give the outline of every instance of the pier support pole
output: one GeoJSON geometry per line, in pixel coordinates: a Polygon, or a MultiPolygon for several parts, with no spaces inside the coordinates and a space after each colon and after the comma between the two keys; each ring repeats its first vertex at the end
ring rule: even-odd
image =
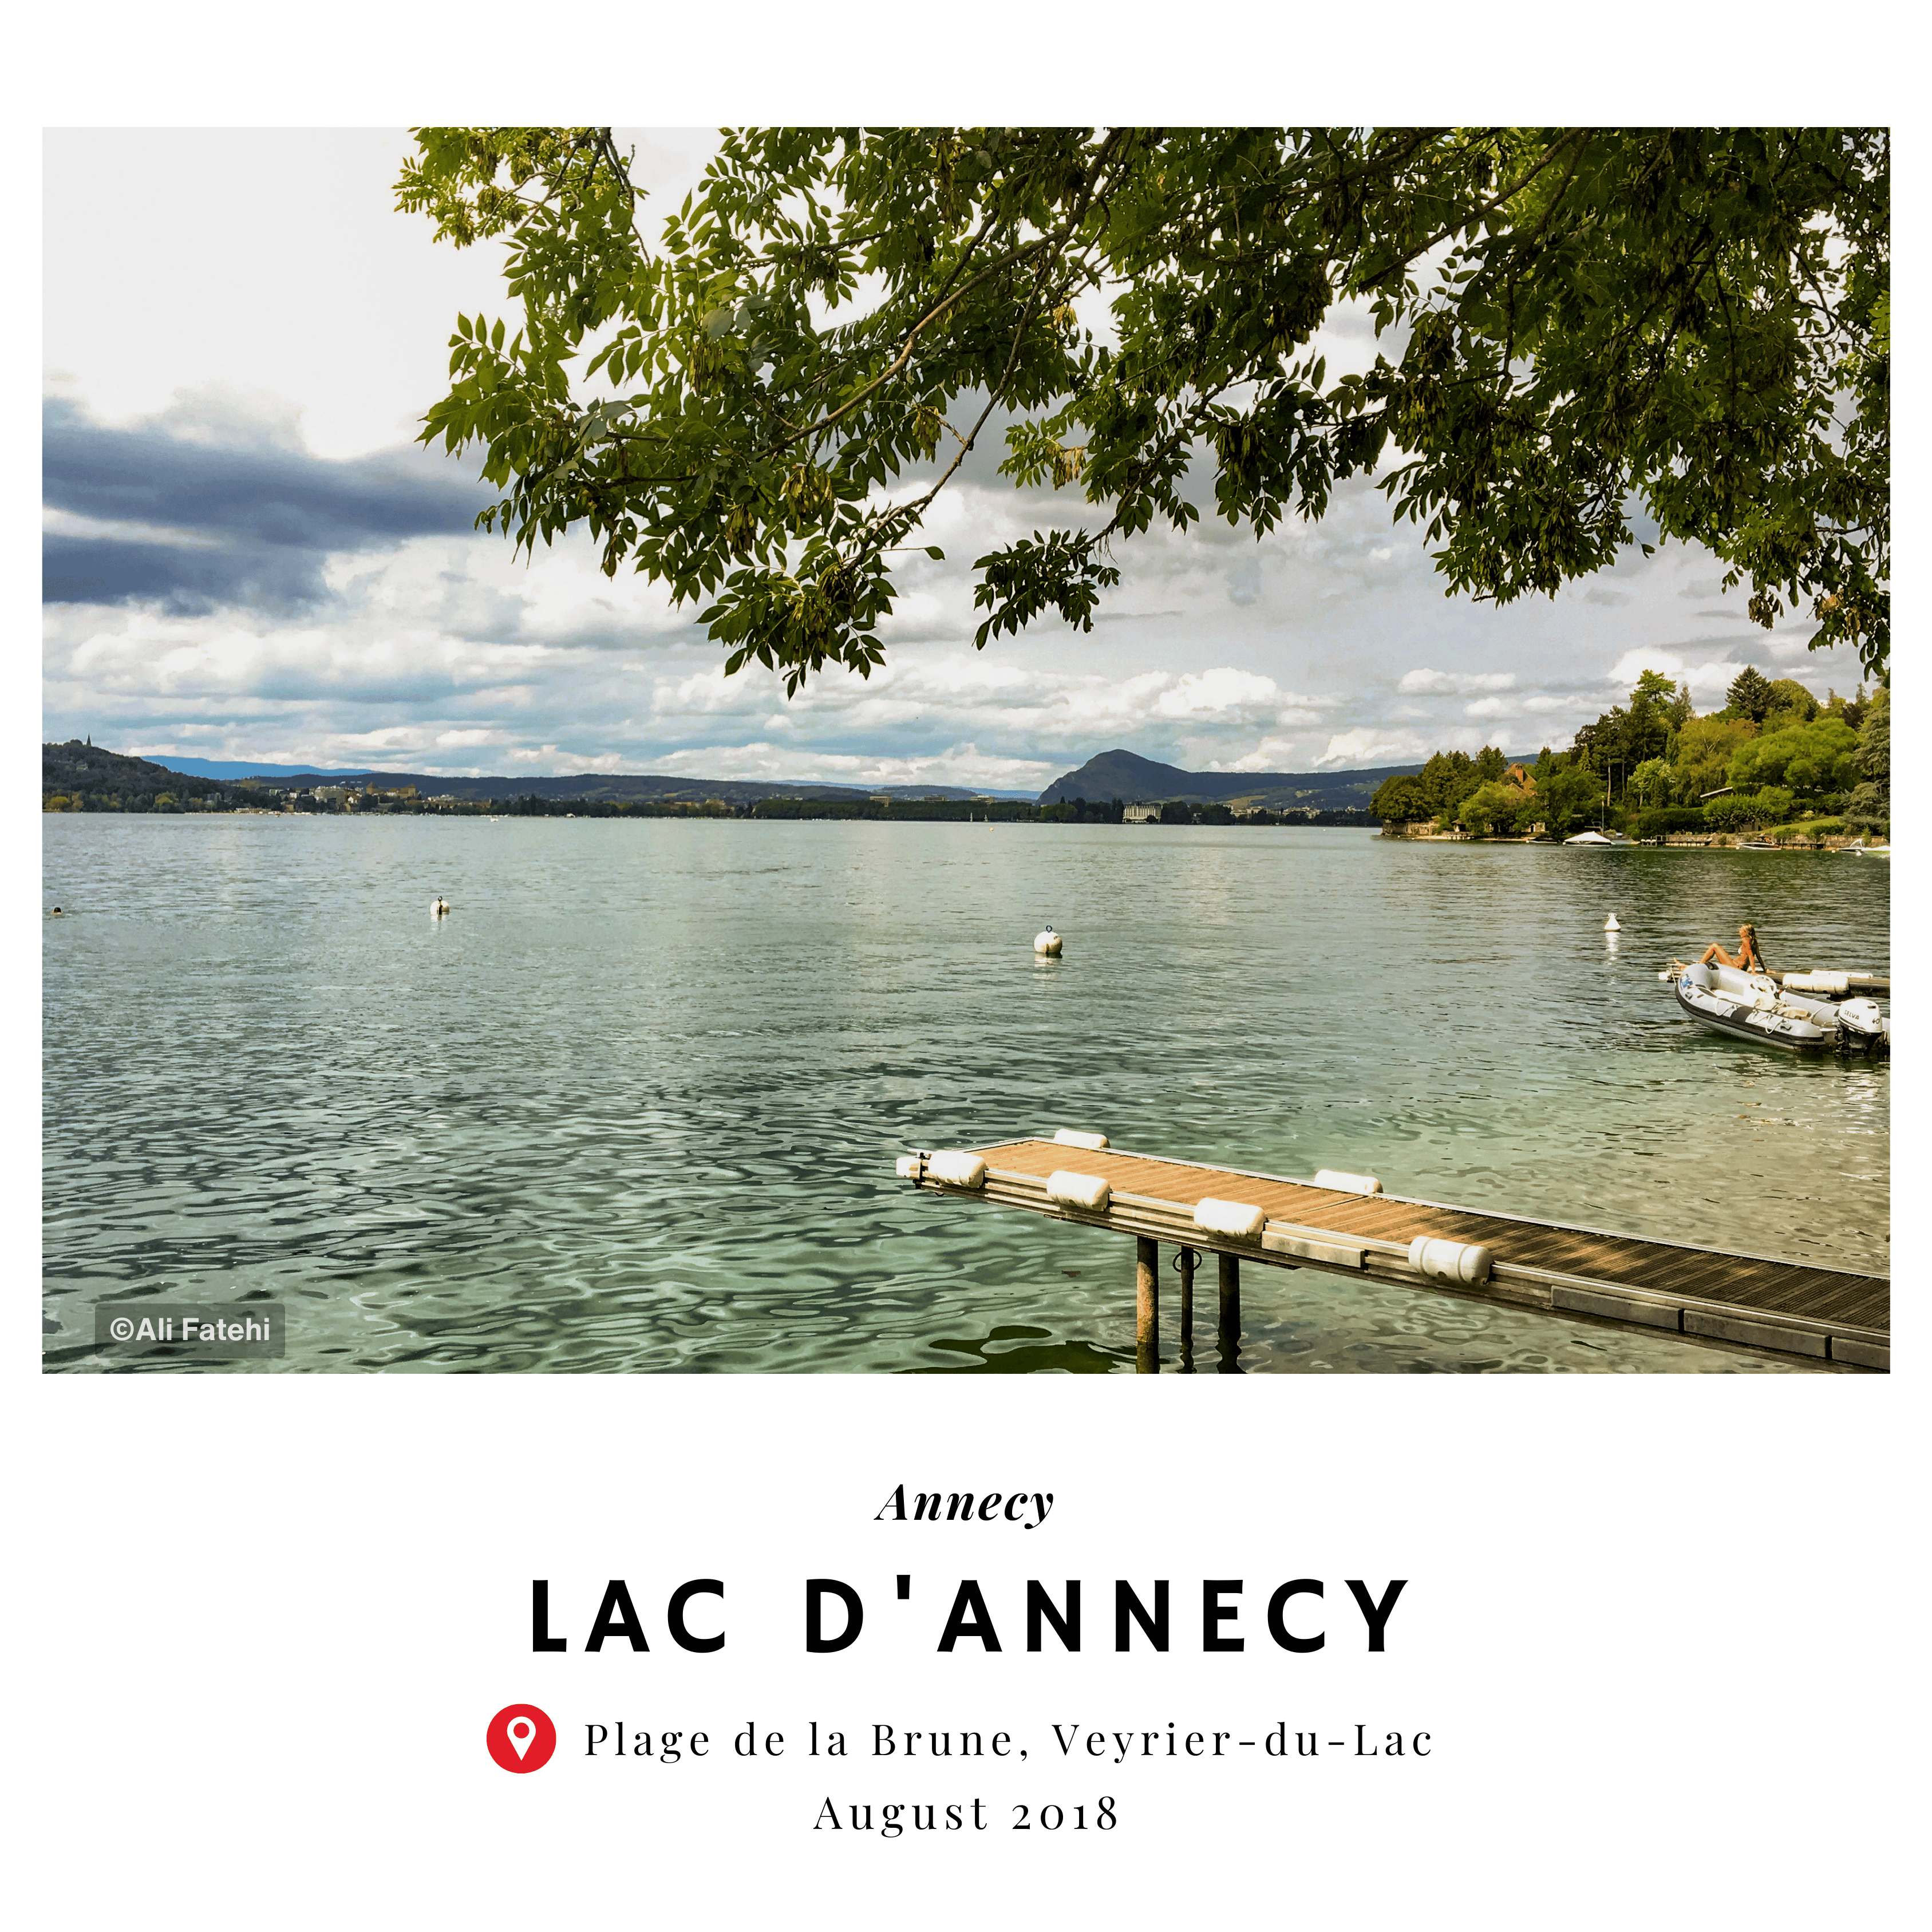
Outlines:
{"type": "Polygon", "coordinates": [[[1184,1372],[1192,1372],[1192,1330],[1194,1276],[1198,1257],[1196,1251],[1184,1244],[1179,1249],[1178,1258],[1180,1283],[1179,1336],[1181,1371],[1184,1372]]]}
{"type": "Polygon", "coordinates": [[[1147,1237],[1136,1237],[1136,1370],[1140,1373],[1158,1373],[1158,1305],[1157,1244],[1147,1237]]]}
{"type": "Polygon", "coordinates": [[[1218,1306],[1217,1340],[1222,1372],[1238,1372],[1237,1365],[1241,1325],[1239,1256],[1222,1252],[1218,1256],[1218,1306]]]}

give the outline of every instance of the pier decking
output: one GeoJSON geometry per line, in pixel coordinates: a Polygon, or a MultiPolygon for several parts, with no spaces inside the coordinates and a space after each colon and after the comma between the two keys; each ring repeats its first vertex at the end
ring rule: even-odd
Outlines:
{"type": "Polygon", "coordinates": [[[1305,1268],[1432,1293],[1446,1292],[1622,1325],[1879,1370],[1889,1368],[1889,1279],[1348,1189],[1114,1150],[1099,1150],[1030,1137],[960,1151],[985,1163],[976,1186],[937,1178],[928,1152],[902,1162],[901,1172],[924,1188],[1137,1237],[1137,1358],[1143,1371],[1158,1366],[1156,1245],[1163,1240],[1180,1248],[1183,1330],[1191,1327],[1193,1253],[1218,1256],[1220,1327],[1224,1340],[1238,1334],[1240,1262],[1305,1268]],[[1418,1237],[1487,1252],[1470,1261],[1480,1279],[1442,1278],[1436,1256],[1411,1261],[1418,1237]],[[1205,1199],[1262,1210],[1252,1234],[1217,1232],[1196,1222],[1196,1209],[1205,1199]],[[1106,1181],[1110,1198],[1096,1208],[1049,1195],[1048,1177],[1063,1171],[1106,1181]]]}

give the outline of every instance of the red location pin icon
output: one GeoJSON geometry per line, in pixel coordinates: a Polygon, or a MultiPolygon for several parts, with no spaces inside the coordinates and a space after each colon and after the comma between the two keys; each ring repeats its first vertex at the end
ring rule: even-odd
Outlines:
{"type": "Polygon", "coordinates": [[[503,1707],[490,1720],[486,1730],[486,1745],[492,1760],[502,1769],[515,1774],[537,1771],[548,1762],[556,1748],[556,1733],[550,1718],[537,1706],[519,1703],[503,1707]]]}

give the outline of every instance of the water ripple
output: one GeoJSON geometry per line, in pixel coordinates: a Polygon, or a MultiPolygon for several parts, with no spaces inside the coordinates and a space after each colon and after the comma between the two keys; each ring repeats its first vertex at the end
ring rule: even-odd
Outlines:
{"type": "MultiPolygon", "coordinates": [[[[290,1305],[289,1359],[244,1371],[1106,1372],[1131,1370],[1132,1244],[1023,1214],[961,1208],[894,1184],[895,1153],[1072,1124],[1101,1127],[1118,1144],[1291,1174],[1327,1165],[1378,1172],[1394,1191],[1888,1272],[1887,1071],[1802,1061],[1693,1030],[1678,1018],[1655,968],[1754,917],[1774,964],[1887,967],[1887,874],[1880,866],[1812,856],[1405,845],[1336,831],[68,817],[46,821],[46,886],[75,915],[47,925],[44,978],[46,1366],[91,1370],[96,1298],[278,1299],[290,1305]],[[1042,966],[1028,942],[1047,919],[1069,934],[1066,958],[1042,966]],[[457,908],[440,922],[422,916],[437,891],[457,908]]],[[[1652,1370],[1776,1371],[1784,1365],[1466,1301],[1250,1269],[1240,1367],[1247,1372],[1540,1373],[1652,1370]]],[[[1203,1332],[1193,1366],[1220,1366],[1203,1332]]]]}

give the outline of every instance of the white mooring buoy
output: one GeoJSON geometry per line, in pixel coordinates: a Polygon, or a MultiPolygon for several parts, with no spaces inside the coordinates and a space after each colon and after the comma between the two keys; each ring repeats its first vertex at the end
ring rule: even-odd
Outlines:
{"type": "Polygon", "coordinates": [[[1612,912],[1604,922],[1604,930],[1606,932],[1616,932],[1622,929],[1615,913],[1612,912]]]}
{"type": "Polygon", "coordinates": [[[1058,958],[1062,954],[1063,938],[1050,925],[1034,936],[1034,947],[1036,954],[1046,957],[1058,958]]]}

